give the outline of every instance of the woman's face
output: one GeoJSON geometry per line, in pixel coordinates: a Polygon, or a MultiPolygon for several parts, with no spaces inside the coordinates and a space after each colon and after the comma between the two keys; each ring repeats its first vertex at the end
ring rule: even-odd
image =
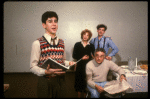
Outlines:
{"type": "Polygon", "coordinates": [[[84,41],[88,41],[89,39],[89,33],[87,32],[83,34],[82,40],[84,41]]]}

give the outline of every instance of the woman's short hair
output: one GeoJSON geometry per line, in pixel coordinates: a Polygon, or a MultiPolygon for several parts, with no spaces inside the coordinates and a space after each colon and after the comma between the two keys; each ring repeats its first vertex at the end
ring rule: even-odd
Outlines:
{"type": "Polygon", "coordinates": [[[83,39],[83,35],[86,33],[90,34],[89,35],[89,39],[88,39],[89,41],[92,36],[92,32],[90,30],[86,29],[82,31],[81,34],[81,39],[83,39]]]}

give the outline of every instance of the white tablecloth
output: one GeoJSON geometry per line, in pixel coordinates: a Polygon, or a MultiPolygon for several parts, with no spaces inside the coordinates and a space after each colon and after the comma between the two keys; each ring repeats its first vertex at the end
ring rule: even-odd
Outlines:
{"type": "MultiPolygon", "coordinates": [[[[148,92],[148,73],[146,74],[136,74],[132,72],[131,73],[128,69],[124,69],[126,74],[125,73],[127,81],[133,88],[133,91],[132,92],[144,92],[148,92]]],[[[119,80],[119,75],[117,73],[113,73],[117,76],[117,80],[119,80]]],[[[131,92],[127,92],[127,93],[131,93],[131,92]]]]}

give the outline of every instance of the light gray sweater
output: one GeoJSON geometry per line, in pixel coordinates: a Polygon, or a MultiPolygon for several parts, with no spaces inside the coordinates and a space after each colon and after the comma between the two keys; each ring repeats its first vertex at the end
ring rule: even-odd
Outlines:
{"type": "Polygon", "coordinates": [[[100,64],[96,63],[95,59],[94,59],[90,61],[89,61],[86,66],[86,71],[87,83],[90,87],[95,88],[95,82],[103,82],[107,80],[107,76],[109,69],[118,73],[120,74],[118,75],[125,74],[124,70],[112,61],[111,61],[104,59],[104,61],[100,64]]]}

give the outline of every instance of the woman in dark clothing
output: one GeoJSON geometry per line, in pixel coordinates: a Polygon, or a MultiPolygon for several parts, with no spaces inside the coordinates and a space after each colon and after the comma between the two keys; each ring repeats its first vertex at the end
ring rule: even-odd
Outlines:
{"type": "Polygon", "coordinates": [[[87,63],[93,58],[94,52],[95,48],[94,50],[94,45],[89,43],[88,41],[89,41],[92,36],[92,34],[90,30],[86,29],[81,32],[81,37],[82,41],[78,42],[74,45],[73,54],[73,58],[77,60],[77,61],[82,58],[82,60],[77,63],[75,75],[75,86],[74,86],[76,91],[78,92],[78,98],[82,97],[81,96],[81,92],[83,91],[84,93],[84,97],[86,96],[86,92],[85,90],[87,86],[86,81],[86,75],[85,68],[87,63]]]}

